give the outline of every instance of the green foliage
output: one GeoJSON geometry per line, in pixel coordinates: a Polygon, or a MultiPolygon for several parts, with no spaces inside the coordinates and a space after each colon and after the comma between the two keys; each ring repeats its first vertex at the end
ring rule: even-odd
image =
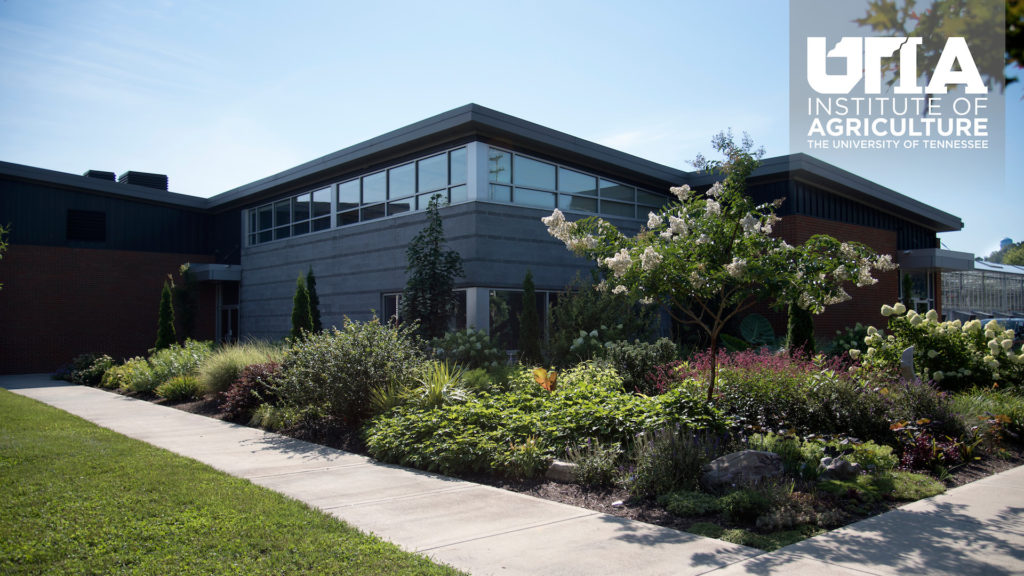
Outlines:
{"type": "Polygon", "coordinates": [[[774,346],[776,342],[776,337],[773,329],[769,321],[761,314],[753,313],[747,315],[740,323],[739,329],[741,335],[746,342],[755,347],[768,346],[774,346]]]}
{"type": "MultiPolygon", "coordinates": [[[[1024,35],[1019,31],[1020,19],[1024,12],[1018,5],[1014,13],[1014,2],[995,2],[988,0],[965,2],[961,0],[934,0],[918,7],[916,0],[877,0],[869,3],[865,16],[854,21],[862,26],[871,28],[876,36],[923,37],[923,44],[915,51],[916,69],[928,81],[928,74],[935,69],[940,61],[946,37],[964,37],[971,48],[971,55],[980,74],[989,88],[1003,90],[1006,84],[1017,81],[1016,77],[1004,76],[1004,69],[1015,62],[1019,68],[1024,62],[1024,35]],[[1004,32],[994,25],[1002,25],[1005,17],[1005,43],[991,41],[996,34],[1004,32]]],[[[887,74],[887,85],[892,86],[899,77],[898,59],[893,59],[893,74],[887,74]]]]}
{"type": "Polygon", "coordinates": [[[187,375],[173,377],[155,388],[155,393],[162,398],[172,402],[179,402],[196,399],[202,397],[205,391],[196,377],[187,375]]]}
{"type": "Polygon", "coordinates": [[[701,516],[718,513],[721,509],[720,498],[704,492],[688,490],[677,490],[658,497],[658,503],[666,508],[670,513],[683,517],[701,516]]]}
{"type": "Polygon", "coordinates": [[[497,343],[483,330],[468,329],[463,331],[447,332],[443,337],[432,340],[431,345],[434,357],[469,369],[481,368],[490,369],[497,368],[505,363],[506,356],[497,343]]]}
{"type": "Polygon", "coordinates": [[[111,389],[134,390],[150,390],[156,387],[159,383],[153,383],[153,377],[152,370],[147,360],[141,357],[135,357],[128,360],[123,364],[108,369],[101,382],[102,387],[111,389]]]}
{"type": "Polygon", "coordinates": [[[532,273],[527,271],[523,284],[523,310],[520,316],[519,350],[521,361],[525,364],[535,364],[542,362],[541,347],[541,331],[536,299],[535,287],[532,273]]]}
{"type": "Polygon", "coordinates": [[[545,457],[555,457],[555,447],[576,446],[588,439],[604,443],[625,443],[644,430],[672,425],[697,430],[707,428],[720,429],[724,423],[721,415],[682,388],[656,398],[641,397],[623,391],[621,379],[612,368],[586,364],[559,375],[557,389],[551,394],[537,384],[528,368],[521,368],[510,380],[507,391],[470,397],[465,402],[432,409],[406,405],[373,419],[365,432],[366,442],[371,455],[381,460],[448,474],[498,470],[508,461],[508,452],[514,446],[522,447],[532,438],[547,451],[545,457]]]}
{"type": "Polygon", "coordinates": [[[80,385],[93,386],[93,387],[100,386],[106,371],[113,367],[117,363],[108,355],[102,355],[98,356],[91,354],[87,354],[78,356],[73,362],[73,367],[70,376],[73,383],[80,385]]]}
{"type": "Polygon", "coordinates": [[[207,392],[218,393],[227,391],[234,382],[240,377],[243,370],[246,366],[271,362],[279,363],[283,360],[284,350],[279,346],[260,341],[252,341],[238,344],[227,344],[220,347],[206,360],[201,365],[198,376],[199,381],[207,392]]]}
{"type": "Polygon", "coordinates": [[[671,426],[645,432],[637,436],[632,448],[631,459],[635,464],[623,482],[632,495],[642,497],[654,497],[677,490],[691,490],[697,486],[702,467],[724,452],[724,441],[718,436],[677,426],[671,426]]]}
{"type": "Polygon", "coordinates": [[[398,547],[369,536],[312,507],[191,460],[123,436],[27,398],[0,389],[0,473],[8,488],[0,502],[0,571],[4,575],[78,574],[171,574],[189,576],[216,574],[273,574],[277,575],[332,574],[367,576],[382,574],[456,574],[454,570],[434,565],[422,556],[402,552],[398,547]]]}
{"type": "Polygon", "coordinates": [[[604,347],[603,357],[612,364],[623,379],[624,386],[627,390],[649,395],[657,393],[652,381],[646,377],[657,367],[675,360],[678,354],[678,348],[669,338],[662,338],[652,344],[637,341],[630,343],[625,341],[609,342],[604,347]]]}
{"type": "Polygon", "coordinates": [[[616,443],[606,444],[587,437],[584,443],[576,446],[569,446],[566,450],[566,459],[577,466],[574,471],[574,481],[582,486],[593,487],[604,487],[612,485],[616,477],[617,464],[622,454],[621,446],[616,443]]]}
{"type": "Polygon", "coordinates": [[[282,402],[294,406],[315,408],[342,425],[356,427],[370,414],[370,390],[398,386],[411,387],[420,374],[424,360],[417,341],[409,327],[388,327],[375,319],[368,322],[358,322],[347,320],[342,328],[307,334],[306,338],[293,341],[284,358],[279,393],[282,402]]]}
{"type": "Polygon", "coordinates": [[[310,306],[310,296],[303,276],[300,274],[297,279],[295,292],[293,298],[293,307],[291,315],[291,329],[289,337],[294,340],[298,340],[303,338],[305,334],[312,331],[313,323],[310,306]]]}
{"type": "Polygon", "coordinates": [[[769,511],[773,504],[772,499],[762,490],[755,488],[742,488],[722,496],[719,500],[719,506],[726,517],[735,522],[752,522],[759,516],[769,511]]]}
{"type": "MultiPolygon", "coordinates": [[[[863,354],[863,363],[866,367],[894,375],[899,374],[901,353],[908,347],[914,346],[914,372],[923,380],[931,380],[945,390],[956,391],[978,386],[989,387],[994,383],[1024,386],[1024,350],[1013,346],[1014,333],[991,320],[983,325],[978,319],[962,324],[959,320],[940,323],[938,314],[932,309],[922,316],[900,304],[882,306],[882,315],[888,317],[890,336],[868,327],[868,335],[864,341],[868,348],[863,354]]],[[[851,351],[854,356],[860,353],[851,351]]]]}
{"type": "Polygon", "coordinates": [[[757,533],[743,529],[726,529],[714,523],[706,522],[692,524],[688,531],[694,534],[768,551],[773,551],[819,534],[823,531],[812,526],[801,526],[795,529],[764,534],[757,533]]]}
{"type": "Polygon", "coordinates": [[[578,275],[574,280],[558,297],[550,312],[550,336],[548,346],[548,357],[560,367],[565,367],[571,362],[581,359],[589,359],[597,354],[598,347],[607,342],[647,340],[656,315],[655,307],[637,305],[626,295],[613,293],[607,290],[597,290],[592,283],[586,282],[578,275]],[[575,344],[582,334],[589,338],[592,332],[595,346],[575,344]]]}
{"type": "Polygon", "coordinates": [[[968,429],[973,431],[974,438],[982,439],[987,448],[993,449],[1004,440],[1014,440],[1020,443],[1024,438],[1024,396],[1020,391],[985,388],[976,388],[956,394],[952,399],[951,404],[952,411],[962,416],[968,429]]]}
{"type": "Polygon", "coordinates": [[[199,286],[194,274],[188,264],[183,264],[179,271],[181,282],[172,286],[174,307],[183,336],[187,339],[193,337],[199,308],[199,286]]]}
{"type": "Polygon", "coordinates": [[[184,345],[173,344],[167,348],[155,351],[149,358],[149,363],[152,369],[152,380],[148,389],[132,389],[139,392],[153,390],[159,385],[177,376],[192,376],[197,374],[200,367],[212,354],[212,343],[205,341],[186,340],[184,345]]]}
{"type": "Polygon", "coordinates": [[[893,487],[890,496],[893,500],[904,501],[914,501],[935,496],[945,492],[945,486],[942,482],[927,475],[904,471],[894,471],[891,475],[893,487]]]}
{"type": "Polygon", "coordinates": [[[456,301],[454,290],[455,279],[464,275],[461,257],[457,251],[444,249],[445,241],[443,227],[439,211],[439,193],[431,197],[426,212],[427,225],[410,242],[407,249],[407,266],[408,280],[400,301],[401,309],[400,316],[404,321],[415,325],[418,334],[427,339],[440,338],[447,332],[449,320],[455,309],[456,301]]]}
{"type": "Polygon", "coordinates": [[[790,355],[798,354],[813,355],[816,349],[814,335],[813,317],[810,312],[791,302],[788,306],[788,312],[786,346],[790,355]]]}
{"type": "Polygon", "coordinates": [[[520,443],[510,445],[509,450],[499,453],[493,468],[499,473],[514,479],[524,479],[536,477],[543,474],[550,464],[551,459],[550,455],[551,449],[536,438],[531,436],[520,443]]]}
{"type": "Polygon", "coordinates": [[[174,323],[174,314],[171,288],[168,282],[164,281],[159,308],[157,340],[156,338],[155,348],[159,350],[170,346],[176,342],[174,323]]]}
{"type": "Polygon", "coordinates": [[[316,286],[316,279],[312,268],[310,265],[306,278],[306,288],[308,293],[311,322],[311,331],[318,332],[323,329],[320,308],[320,301],[316,286]]]}
{"type": "Polygon", "coordinates": [[[836,336],[831,345],[828,353],[833,356],[839,356],[848,355],[851,349],[860,349],[863,347],[864,339],[867,335],[867,327],[858,322],[853,326],[849,326],[842,330],[836,331],[836,336]]]}

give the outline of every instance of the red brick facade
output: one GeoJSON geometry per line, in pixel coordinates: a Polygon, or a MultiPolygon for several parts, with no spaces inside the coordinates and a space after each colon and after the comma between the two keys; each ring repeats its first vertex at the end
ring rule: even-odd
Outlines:
{"type": "MultiPolygon", "coordinates": [[[[892,304],[897,301],[899,290],[899,271],[873,273],[879,282],[873,286],[859,288],[852,286],[846,288],[853,300],[828,307],[823,314],[814,317],[815,333],[816,338],[829,341],[835,338],[836,331],[855,324],[872,325],[881,328],[885,327],[885,320],[880,313],[882,304],[892,304]]],[[[857,241],[870,247],[878,253],[894,255],[897,250],[897,232],[882,230],[800,215],[787,215],[776,227],[777,234],[792,245],[801,244],[816,234],[826,234],[842,241],[857,241]]],[[[785,334],[786,324],[786,313],[768,310],[759,310],[772,322],[777,334],[785,334]]]]}
{"type": "MultiPolygon", "coordinates": [[[[155,342],[159,302],[163,282],[185,262],[210,262],[211,256],[25,245],[10,245],[0,264],[0,352],[0,373],[50,372],[67,363],[77,354],[91,352],[109,354],[117,359],[144,354],[155,342]]],[[[202,339],[213,339],[215,301],[212,286],[201,286],[195,337],[202,339]]]]}

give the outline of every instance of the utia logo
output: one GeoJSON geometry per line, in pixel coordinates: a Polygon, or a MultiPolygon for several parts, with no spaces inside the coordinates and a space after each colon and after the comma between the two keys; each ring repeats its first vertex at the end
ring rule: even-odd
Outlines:
{"type": "Polygon", "coordinates": [[[918,85],[917,49],[924,41],[919,37],[843,37],[831,50],[827,50],[827,41],[825,37],[807,37],[807,80],[812,89],[821,94],[848,94],[863,80],[865,94],[880,94],[883,75],[882,64],[883,59],[892,57],[899,51],[899,78],[894,90],[895,94],[947,94],[947,85],[964,85],[966,94],[988,94],[987,86],[982,79],[966,41],[963,37],[949,37],[926,87],[918,85]],[[845,58],[845,74],[828,74],[827,69],[828,58],[845,58]]]}

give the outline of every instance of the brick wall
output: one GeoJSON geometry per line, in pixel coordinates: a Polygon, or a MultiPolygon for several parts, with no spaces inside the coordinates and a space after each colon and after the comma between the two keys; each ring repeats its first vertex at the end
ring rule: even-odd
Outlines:
{"type": "MultiPolygon", "coordinates": [[[[49,372],[68,362],[77,354],[89,352],[109,354],[117,359],[144,354],[155,342],[159,302],[162,286],[168,274],[176,274],[183,262],[210,262],[210,256],[25,245],[11,245],[0,264],[0,341],[0,373],[49,372]]],[[[200,291],[200,303],[196,329],[198,338],[209,339],[213,336],[215,302],[211,288],[204,285],[200,291]]]]}
{"type": "MultiPolygon", "coordinates": [[[[816,339],[829,341],[835,338],[836,331],[855,324],[872,325],[881,328],[885,327],[885,319],[879,314],[882,304],[891,304],[897,301],[899,286],[898,271],[876,272],[872,275],[879,280],[877,284],[861,288],[851,285],[846,288],[853,300],[828,307],[823,314],[814,317],[816,339]]],[[[895,254],[897,247],[897,232],[882,230],[801,215],[784,216],[776,228],[776,233],[792,245],[801,244],[817,233],[829,235],[841,241],[857,241],[870,247],[880,254],[895,254]]],[[[762,307],[759,311],[771,320],[777,334],[784,335],[786,326],[786,312],[774,312],[762,307]]]]}

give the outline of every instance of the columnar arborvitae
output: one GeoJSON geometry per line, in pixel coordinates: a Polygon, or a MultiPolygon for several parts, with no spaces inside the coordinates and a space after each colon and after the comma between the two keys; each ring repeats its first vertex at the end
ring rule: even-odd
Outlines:
{"type": "Polygon", "coordinates": [[[789,303],[788,308],[787,337],[787,348],[790,355],[801,354],[808,354],[813,355],[815,351],[813,316],[809,311],[800,307],[795,303],[789,303]]]}
{"type": "Polygon", "coordinates": [[[401,318],[406,322],[417,322],[419,335],[428,339],[442,337],[447,330],[449,321],[456,305],[456,296],[454,290],[455,279],[464,275],[461,257],[455,250],[444,250],[444,233],[438,206],[440,195],[436,195],[431,198],[426,211],[427,225],[413,239],[407,249],[407,263],[408,280],[401,298],[401,318]]]}
{"type": "Polygon", "coordinates": [[[293,299],[293,307],[291,319],[292,327],[290,334],[291,339],[299,339],[303,338],[305,333],[310,332],[312,328],[312,319],[310,311],[310,303],[309,294],[302,274],[297,277],[297,284],[295,293],[293,299]]]}
{"type": "Polygon", "coordinates": [[[312,332],[320,332],[323,328],[319,306],[320,302],[316,287],[316,279],[312,267],[310,267],[306,277],[306,286],[309,297],[309,304],[312,323],[312,332]]]}
{"type": "Polygon", "coordinates": [[[158,330],[155,348],[160,349],[166,348],[176,343],[176,338],[174,324],[174,313],[172,301],[172,292],[169,283],[165,281],[164,283],[160,301],[158,323],[158,330]]]}
{"type": "Polygon", "coordinates": [[[535,287],[531,270],[527,271],[523,284],[523,299],[522,303],[523,309],[519,318],[520,327],[519,338],[519,348],[523,363],[538,363],[542,361],[540,346],[541,337],[539,316],[537,311],[535,287]]]}

